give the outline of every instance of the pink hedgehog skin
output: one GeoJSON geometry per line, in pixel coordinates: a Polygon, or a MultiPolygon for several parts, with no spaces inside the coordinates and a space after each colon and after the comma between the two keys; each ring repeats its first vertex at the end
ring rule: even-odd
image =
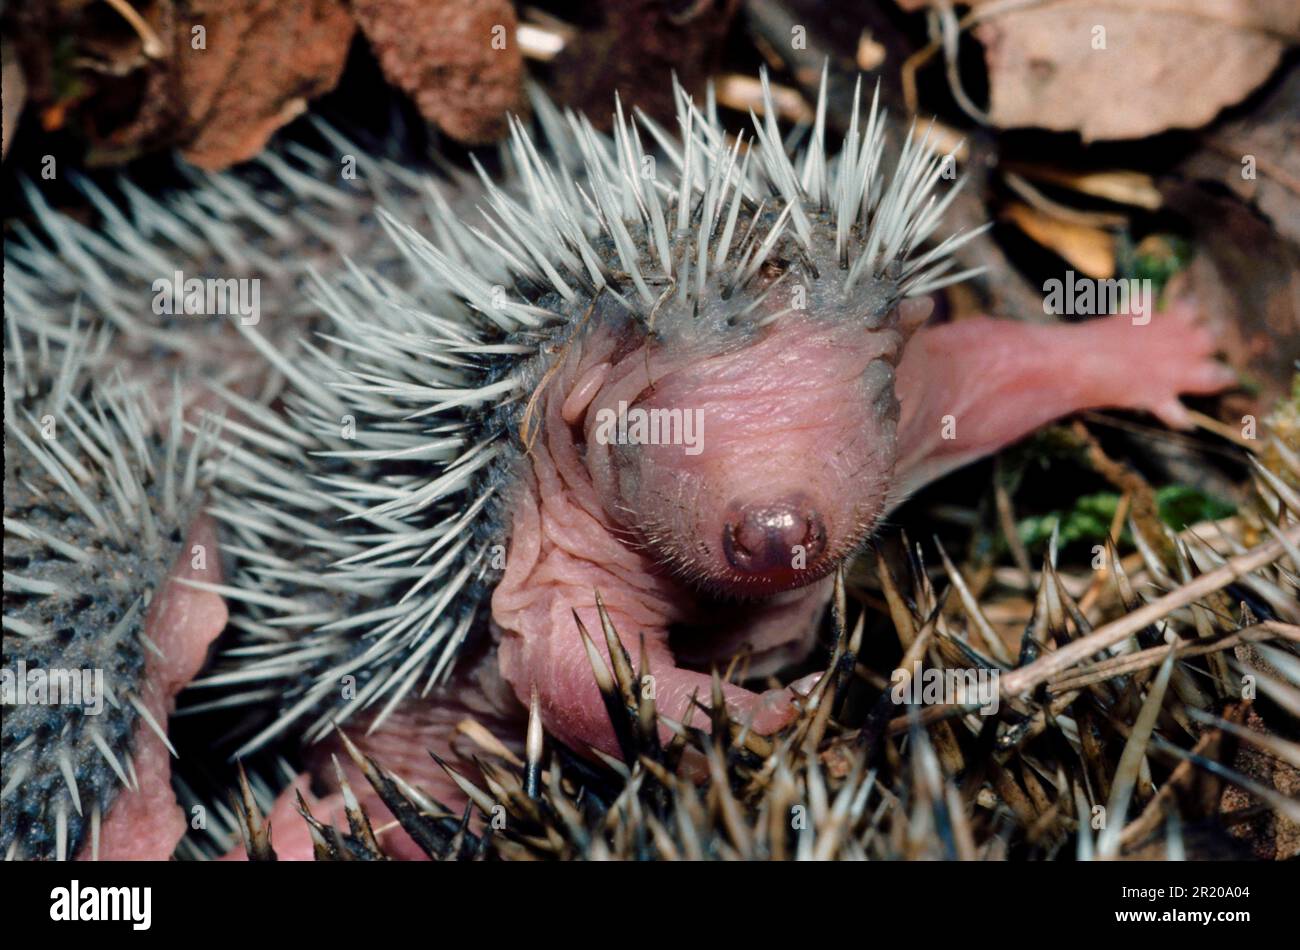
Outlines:
{"type": "MultiPolygon", "coordinates": [[[[1072,326],[1041,326],[983,318],[908,332],[929,313],[929,303],[904,302],[901,317],[872,332],[813,313],[776,323],[761,342],[737,352],[678,363],[597,337],[569,356],[546,403],[545,422],[517,503],[507,570],[492,599],[502,673],[524,703],[535,688],[547,728],[577,748],[591,746],[616,755],[617,748],[573,614],[598,632],[597,591],[631,654],[644,636],[659,710],[680,722],[690,717],[691,695],[710,696],[709,674],[677,665],[667,642],[670,628],[694,625],[717,594],[757,600],[733,635],[701,627],[686,636],[696,663],[746,651],[751,674],[765,675],[808,654],[829,595],[828,575],[859,547],[882,517],[909,492],[962,465],[996,451],[1052,420],[1082,409],[1113,407],[1149,410],[1174,427],[1188,424],[1178,394],[1215,392],[1232,383],[1233,373],[1213,361],[1214,339],[1183,304],[1142,326],[1120,315],[1072,326]],[[674,445],[636,446],[600,445],[592,437],[599,411],[620,404],[703,411],[703,449],[693,457],[674,445]]],[[[755,693],[730,684],[724,690],[735,715],[765,734],[781,727],[793,714],[790,689],[755,693]]]]}

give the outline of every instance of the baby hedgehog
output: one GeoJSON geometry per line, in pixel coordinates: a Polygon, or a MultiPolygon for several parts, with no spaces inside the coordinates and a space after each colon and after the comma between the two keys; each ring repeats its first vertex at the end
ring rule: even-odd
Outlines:
{"type": "MultiPolygon", "coordinates": [[[[513,177],[503,186],[479,168],[484,198],[476,215],[453,214],[430,180],[431,226],[424,234],[381,209],[378,217],[408,266],[385,274],[354,266],[316,284],[314,298],[333,324],[302,357],[287,357],[252,329],[244,331],[289,383],[281,413],[244,404],[246,441],[231,443],[216,515],[232,530],[239,571],[225,593],[244,602],[243,640],[206,684],[239,684],[251,699],[282,696],[282,713],[242,748],[249,752],[303,720],[310,739],[358,716],[397,772],[447,745],[461,707],[536,706],[548,731],[577,750],[621,751],[590,669],[589,650],[605,655],[604,622],[646,663],[659,712],[680,723],[711,695],[708,665],[744,653],[749,676],[768,676],[808,655],[829,595],[829,575],[856,552],[884,516],[915,488],[1077,409],[1108,406],[1148,409],[1173,426],[1187,423],[1177,394],[1221,390],[1233,376],[1212,360],[1214,338],[1177,306],[1142,326],[1122,314],[1074,326],[1035,326],[988,318],[926,328],[930,292],[959,279],[952,255],[973,233],[928,244],[956,190],[936,194],[953,161],[913,128],[886,174],[884,124],[876,96],[862,122],[857,101],[839,154],[826,154],[824,83],[806,150],[793,159],[783,144],[769,96],[751,134],[726,135],[711,94],[702,110],[677,89],[679,139],[616,101],[612,139],[599,135],[585,118],[536,104],[548,152],[515,121],[508,153],[513,177]],[[477,641],[479,662],[452,674],[456,657],[477,641]]],[[[791,721],[796,688],[757,693],[732,684],[723,691],[733,716],[765,734],[791,721]]]]}

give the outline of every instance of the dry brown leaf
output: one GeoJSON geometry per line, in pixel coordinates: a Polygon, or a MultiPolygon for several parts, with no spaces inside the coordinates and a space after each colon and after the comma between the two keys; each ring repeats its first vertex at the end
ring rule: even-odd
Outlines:
{"type": "Polygon", "coordinates": [[[990,85],[989,118],[998,127],[1040,127],[1061,131],[1078,131],[1085,140],[1139,138],[1173,128],[1195,128],[1207,124],[1222,108],[1240,101],[1273,73],[1287,44],[1300,35],[1300,5],[1293,0],[1075,0],[1056,0],[996,13],[989,4],[1003,0],[980,0],[974,8],[989,7],[988,18],[973,29],[984,45],[990,85]]]}
{"type": "Polygon", "coordinates": [[[1003,164],[1004,170],[1017,173],[1031,179],[1068,188],[1078,193],[1149,210],[1158,210],[1163,200],[1151,176],[1141,172],[1122,170],[1081,171],[1038,164],[1007,162],[1003,164]]]}
{"type": "Polygon", "coordinates": [[[154,148],[176,145],[188,161],[206,169],[220,169],[257,155],[275,131],[304,111],[310,99],[332,90],[340,78],[360,20],[388,79],[411,95],[425,116],[455,138],[474,144],[497,139],[505,131],[504,113],[520,107],[522,62],[515,35],[516,17],[508,0],[354,0],[131,0],[110,6],[83,0],[67,0],[57,5],[34,5],[16,12],[12,20],[33,103],[52,130],[75,118],[84,128],[93,146],[86,160],[93,164],[121,162],[154,148]],[[71,40],[73,77],[55,73],[50,42],[71,40]]]}
{"type": "Polygon", "coordinates": [[[516,36],[517,20],[513,5],[504,0],[353,0],[352,9],[388,80],[411,95],[424,117],[455,138],[476,145],[500,139],[506,129],[506,113],[521,109],[523,62],[516,36]]]}
{"type": "MultiPolygon", "coordinates": [[[[730,72],[715,81],[717,102],[721,105],[740,112],[752,110],[759,116],[766,114],[761,81],[756,77],[730,72]]],[[[814,107],[806,101],[797,89],[778,83],[769,83],[769,89],[777,115],[784,121],[811,123],[815,117],[814,107]]]]}
{"type": "Polygon", "coordinates": [[[859,38],[857,49],[855,55],[855,61],[859,70],[865,72],[871,72],[879,68],[885,61],[887,54],[886,48],[880,43],[873,39],[870,31],[864,29],[859,38]]]}
{"type": "Polygon", "coordinates": [[[89,141],[88,164],[118,163],[155,148],[177,145],[191,163],[214,170],[251,158],[262,149],[272,133],[306,108],[307,100],[333,89],[341,74],[356,25],[342,0],[121,0],[112,4],[67,0],[57,4],[30,4],[14,10],[6,24],[24,70],[32,107],[40,110],[47,131],[73,122],[89,141]]]}
{"type": "Polygon", "coordinates": [[[189,4],[176,24],[174,50],[177,84],[174,94],[187,113],[181,153],[198,167],[217,169],[248,159],[260,152],[273,132],[305,110],[308,99],[334,88],[341,74],[355,25],[347,10],[335,0],[242,0],[209,0],[189,4]],[[193,26],[206,27],[205,49],[193,49],[193,26]]]}
{"type": "Polygon", "coordinates": [[[26,85],[23,72],[9,43],[4,41],[2,55],[3,63],[0,78],[0,96],[3,100],[3,128],[0,149],[0,156],[7,155],[10,142],[26,99],[26,85]]]}
{"type": "Polygon", "coordinates": [[[1113,277],[1115,270],[1114,242],[1110,234],[1100,229],[1059,219],[1025,204],[1014,202],[1004,208],[1002,214],[1034,240],[1058,254],[1077,270],[1093,278],[1106,279],[1113,277]]]}

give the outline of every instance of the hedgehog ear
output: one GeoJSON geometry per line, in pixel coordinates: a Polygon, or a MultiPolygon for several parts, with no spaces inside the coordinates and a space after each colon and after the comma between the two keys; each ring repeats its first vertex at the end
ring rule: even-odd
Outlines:
{"type": "Polygon", "coordinates": [[[901,300],[897,306],[899,328],[906,341],[928,320],[934,309],[934,301],[930,296],[918,298],[901,300]]]}

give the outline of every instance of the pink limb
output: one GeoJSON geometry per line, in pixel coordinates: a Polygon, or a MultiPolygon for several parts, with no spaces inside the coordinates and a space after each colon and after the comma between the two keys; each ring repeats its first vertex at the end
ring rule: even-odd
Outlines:
{"type": "Polygon", "coordinates": [[[989,318],[976,318],[920,330],[907,346],[898,371],[897,393],[901,404],[897,499],[942,475],[1012,443],[1050,421],[1084,409],[1115,408],[1147,410],[1172,427],[1187,428],[1191,423],[1178,395],[1214,393],[1234,384],[1234,372],[1213,360],[1216,344],[1212,332],[1197,323],[1193,306],[1180,301],[1140,326],[1125,314],[1069,325],[1044,326],[989,318]]]}
{"type": "MultiPolygon", "coordinates": [[[[216,535],[211,518],[205,514],[196,519],[174,567],[150,606],[144,632],[158,650],[147,655],[145,683],[134,698],[142,709],[132,752],[135,787],[122,790],[108,810],[101,831],[98,857],[102,860],[168,860],[187,828],[189,816],[183,813],[171,788],[171,753],[162,732],[175,705],[175,695],[196,676],[206,658],[209,646],[226,626],[227,609],[220,595],[188,587],[176,581],[184,579],[220,584],[221,570],[216,535]]],[[[93,857],[89,841],[78,856],[82,859],[93,857]]]]}

